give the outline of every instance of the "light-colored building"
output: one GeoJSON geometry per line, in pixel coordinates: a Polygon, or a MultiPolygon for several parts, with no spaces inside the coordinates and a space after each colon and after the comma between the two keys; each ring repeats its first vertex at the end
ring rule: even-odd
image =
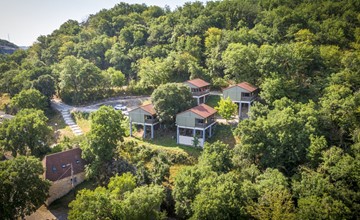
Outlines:
{"type": "Polygon", "coordinates": [[[183,83],[189,87],[193,97],[194,98],[197,100],[197,105],[204,103],[205,103],[207,97],[210,93],[210,83],[207,82],[199,78],[197,78],[195,79],[186,81],[186,82],[183,83]]]}
{"type": "Polygon", "coordinates": [[[251,84],[246,82],[243,82],[238,84],[234,85],[228,87],[223,90],[223,95],[224,99],[230,98],[233,102],[238,104],[239,108],[238,112],[239,118],[239,119],[243,119],[248,118],[248,114],[250,111],[251,104],[258,98],[258,95],[259,89],[251,84]]]}
{"type": "Polygon", "coordinates": [[[130,136],[132,136],[132,132],[133,130],[132,125],[134,124],[143,125],[143,128],[144,132],[143,136],[145,139],[146,135],[147,127],[150,127],[151,137],[153,140],[154,136],[154,126],[158,124],[159,122],[153,104],[148,104],[136,108],[130,111],[129,110],[130,126],[130,136]]]}
{"type": "Polygon", "coordinates": [[[216,123],[215,118],[216,110],[205,104],[200,104],[200,105],[180,113],[176,115],[177,137],[177,143],[180,144],[192,146],[194,145],[194,140],[197,139],[199,147],[200,145],[202,148],[207,137],[211,137],[213,134],[213,127],[216,123]]]}
{"type": "Polygon", "coordinates": [[[8,120],[10,120],[14,118],[14,116],[13,115],[5,114],[5,112],[1,111],[0,112],[0,125],[3,121],[8,120]]]}
{"type": "Polygon", "coordinates": [[[44,175],[44,179],[51,181],[51,185],[49,191],[49,197],[45,203],[48,205],[52,203],[55,200],[65,195],[73,189],[77,185],[84,181],[85,177],[85,168],[84,170],[85,161],[81,157],[81,152],[82,152],[80,148],[76,148],[54,154],[46,155],[42,161],[43,166],[45,170],[44,175]]]}

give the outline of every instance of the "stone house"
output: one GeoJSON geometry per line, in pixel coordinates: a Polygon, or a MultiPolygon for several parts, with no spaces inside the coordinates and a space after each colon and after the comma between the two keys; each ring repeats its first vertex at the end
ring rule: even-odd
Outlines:
{"type": "Polygon", "coordinates": [[[84,181],[85,177],[85,171],[84,167],[86,162],[81,158],[81,152],[82,152],[80,148],[75,148],[73,149],[48,155],[46,155],[42,161],[43,166],[45,170],[44,175],[44,179],[51,181],[51,185],[49,191],[49,197],[45,203],[48,205],[52,203],[55,200],[65,195],[73,189],[77,185],[84,181]]]}

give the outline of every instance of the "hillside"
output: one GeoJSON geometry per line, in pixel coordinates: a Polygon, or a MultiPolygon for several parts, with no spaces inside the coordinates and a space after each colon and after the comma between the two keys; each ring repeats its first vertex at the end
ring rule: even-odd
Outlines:
{"type": "MultiPolygon", "coordinates": [[[[164,219],[168,218],[183,219],[358,219],[360,207],[360,0],[225,0],[216,1],[187,3],[173,11],[155,6],[121,3],[108,10],[101,10],[82,23],[72,20],[67,21],[50,35],[42,36],[27,50],[19,50],[8,56],[0,56],[0,93],[10,97],[10,106],[25,113],[33,108],[49,110],[48,102],[55,94],[66,103],[78,106],[113,97],[123,97],[129,95],[151,95],[155,114],[159,119],[159,140],[153,141],[143,137],[145,124],[138,127],[135,137],[126,137],[125,127],[130,124],[112,107],[106,107],[91,116],[84,115],[82,119],[92,121],[90,135],[73,139],[67,138],[56,147],[58,151],[80,142],[89,163],[87,173],[99,187],[94,190],[82,191],[70,205],[69,219],[85,219],[89,216],[104,219],[164,219]],[[177,84],[196,77],[211,83],[211,90],[221,91],[225,88],[243,82],[251,88],[235,94],[244,98],[240,103],[251,96],[258,95],[253,103],[245,102],[250,118],[231,123],[226,120],[214,129],[215,136],[202,149],[195,148],[197,158],[189,158],[181,151],[161,151],[175,146],[177,132],[196,138],[200,131],[178,130],[172,122],[176,116],[180,98],[170,98],[180,94],[191,98],[187,87],[177,84]],[[172,102],[156,102],[156,98],[172,102]]],[[[21,153],[27,150],[20,140],[23,136],[16,135],[18,131],[36,131],[36,129],[20,129],[10,122],[0,128],[0,147],[21,153]]],[[[22,112],[24,119],[12,120],[22,125],[29,124],[22,112]]],[[[30,134],[31,144],[46,141],[35,141],[30,134]]],[[[221,97],[217,97],[212,106],[216,106],[221,97]]]]}
{"type": "Polygon", "coordinates": [[[0,39],[0,54],[11,54],[16,50],[20,48],[16,45],[8,41],[0,39]]]}

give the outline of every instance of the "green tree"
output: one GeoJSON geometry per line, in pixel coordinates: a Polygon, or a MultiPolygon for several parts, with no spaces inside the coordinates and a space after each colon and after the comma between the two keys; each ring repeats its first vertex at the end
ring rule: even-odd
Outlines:
{"type": "Polygon", "coordinates": [[[292,174],[299,164],[303,163],[306,159],[307,150],[310,145],[310,135],[318,133],[318,113],[315,109],[315,104],[312,102],[305,104],[294,103],[288,99],[284,98],[274,102],[274,109],[269,111],[263,115],[256,115],[263,110],[257,108],[262,106],[254,106],[252,109],[255,116],[253,120],[247,120],[240,122],[236,132],[241,140],[241,144],[236,146],[235,153],[236,160],[243,160],[258,164],[263,169],[269,167],[277,168],[288,174],[292,174]]]}
{"type": "Polygon", "coordinates": [[[46,110],[48,106],[48,103],[46,97],[37,90],[35,89],[30,89],[26,90],[23,90],[18,94],[14,96],[11,100],[11,106],[17,110],[18,111],[22,109],[29,108],[31,108],[41,110],[46,110]]]}
{"type": "Polygon", "coordinates": [[[264,173],[256,177],[255,181],[252,185],[257,195],[256,198],[249,199],[247,203],[246,209],[254,218],[259,219],[295,219],[295,208],[292,200],[292,196],[288,187],[287,180],[282,173],[275,169],[267,168],[264,173]]]}
{"type": "Polygon", "coordinates": [[[198,187],[198,183],[202,175],[202,171],[195,166],[187,167],[180,170],[178,174],[176,175],[174,183],[174,188],[172,192],[175,202],[175,211],[178,216],[185,219],[190,217],[193,213],[192,208],[191,210],[191,205],[196,195],[200,192],[200,188],[198,187]]]}
{"type": "Polygon", "coordinates": [[[54,70],[59,76],[60,84],[59,82],[60,92],[60,96],[66,101],[71,101],[75,103],[80,103],[84,101],[93,99],[94,94],[98,95],[103,93],[99,88],[102,88],[103,78],[100,69],[93,64],[86,60],[82,58],[77,58],[73,56],[68,56],[63,59],[58,65],[55,65],[54,70]]]}
{"type": "Polygon", "coordinates": [[[49,102],[55,93],[56,91],[55,85],[56,87],[55,80],[51,75],[41,75],[38,79],[33,81],[33,87],[39,91],[46,97],[49,102]]]}
{"type": "Polygon", "coordinates": [[[37,158],[31,157],[20,156],[13,159],[0,162],[0,214],[0,219],[14,219],[23,218],[27,215],[29,215],[38,209],[45,201],[48,195],[50,184],[48,181],[42,179],[43,169],[41,162],[37,158]]]}
{"type": "Polygon", "coordinates": [[[83,155],[84,159],[88,161],[90,165],[87,165],[87,175],[90,177],[96,177],[99,182],[107,178],[106,167],[107,164],[111,163],[118,142],[123,140],[124,130],[121,124],[124,119],[122,114],[110,107],[106,106],[102,106],[99,110],[91,114],[90,118],[92,122],[90,132],[87,137],[87,142],[82,145],[83,155]]]}
{"type": "Polygon", "coordinates": [[[30,154],[39,157],[48,151],[48,142],[50,138],[52,129],[47,125],[47,118],[41,110],[29,109],[24,109],[19,111],[15,117],[11,120],[6,121],[0,125],[0,145],[6,150],[12,151],[13,156],[16,156],[18,154],[25,155],[30,154]]]}
{"type": "Polygon", "coordinates": [[[236,177],[233,173],[228,173],[217,176],[218,175],[213,176],[211,175],[203,179],[199,184],[200,192],[195,198],[191,205],[191,207],[194,213],[191,219],[244,219],[246,215],[244,208],[244,201],[241,195],[241,188],[239,182],[236,177]]]}
{"type": "Polygon", "coordinates": [[[211,170],[215,172],[224,172],[222,173],[229,172],[232,168],[232,161],[233,153],[229,146],[219,141],[216,142],[211,144],[207,144],[204,146],[204,150],[200,158],[199,159],[199,165],[202,166],[206,166],[210,167],[211,170]]]}
{"type": "Polygon", "coordinates": [[[231,119],[232,116],[236,114],[238,107],[237,109],[237,104],[233,103],[229,96],[227,99],[220,98],[222,99],[218,102],[218,106],[215,107],[216,111],[217,110],[221,117],[222,117],[227,120],[231,119]]]}
{"type": "Polygon", "coordinates": [[[160,206],[165,197],[164,191],[163,187],[155,185],[143,186],[136,188],[135,177],[128,173],[118,176],[111,178],[111,179],[107,187],[97,187],[94,191],[86,189],[80,191],[76,197],[76,199],[69,204],[70,209],[68,219],[122,219],[129,220],[136,219],[134,220],[149,219],[165,219],[165,213],[160,212],[160,206]]]}
{"type": "Polygon", "coordinates": [[[124,74],[120,71],[113,69],[115,68],[110,67],[110,68],[103,72],[104,78],[108,80],[109,81],[111,86],[120,87],[124,85],[125,85],[125,81],[126,79],[124,74]]]}
{"type": "Polygon", "coordinates": [[[155,89],[151,96],[152,103],[153,103],[158,116],[160,121],[168,124],[172,124],[175,120],[176,114],[186,110],[193,107],[194,101],[188,87],[182,84],[172,83],[161,85],[155,89]]]}

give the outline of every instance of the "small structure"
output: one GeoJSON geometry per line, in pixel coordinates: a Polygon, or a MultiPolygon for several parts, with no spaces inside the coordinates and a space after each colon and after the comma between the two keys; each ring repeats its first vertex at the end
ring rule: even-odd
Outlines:
{"type": "Polygon", "coordinates": [[[130,111],[129,110],[130,126],[130,136],[132,136],[132,124],[136,124],[143,125],[144,132],[143,136],[145,139],[146,135],[146,130],[147,126],[150,126],[151,130],[151,137],[153,140],[154,136],[154,126],[158,124],[159,123],[153,104],[148,104],[136,108],[130,111]]]}
{"type": "Polygon", "coordinates": [[[243,82],[229,87],[223,90],[223,95],[224,99],[230,97],[231,100],[239,105],[239,119],[243,119],[248,118],[248,114],[250,111],[250,107],[253,101],[257,100],[259,89],[251,84],[246,82],[243,82]]]}
{"type": "Polygon", "coordinates": [[[10,120],[14,118],[15,116],[7,114],[4,113],[6,112],[0,111],[0,124],[4,122],[2,121],[9,120],[10,120]]]}
{"type": "Polygon", "coordinates": [[[216,110],[205,104],[201,104],[197,106],[186,111],[180,113],[176,115],[177,135],[177,143],[187,145],[193,146],[198,144],[199,146],[203,147],[206,137],[211,137],[213,133],[213,127],[216,123],[215,118],[216,110]]]}
{"type": "Polygon", "coordinates": [[[45,170],[44,175],[44,179],[51,181],[51,185],[49,191],[49,197],[45,203],[48,205],[52,203],[55,200],[65,195],[77,185],[84,181],[85,177],[84,167],[85,161],[81,157],[81,152],[82,152],[80,148],[75,148],[73,149],[48,155],[41,161],[45,170]]]}
{"type": "Polygon", "coordinates": [[[184,84],[190,87],[190,90],[193,96],[197,101],[197,105],[204,103],[205,103],[206,99],[206,98],[210,93],[210,83],[207,82],[199,78],[197,78],[195,79],[186,81],[184,84]]]}

